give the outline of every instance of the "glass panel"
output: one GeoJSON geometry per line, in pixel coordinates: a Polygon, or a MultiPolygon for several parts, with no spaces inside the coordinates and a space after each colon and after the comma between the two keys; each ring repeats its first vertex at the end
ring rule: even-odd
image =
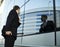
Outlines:
{"type": "MultiPolygon", "coordinates": [[[[60,28],[60,4],[59,6],[60,0],[56,0],[56,10],[59,10],[56,12],[56,16],[57,28],[59,28],[60,28]]],[[[58,30],[59,30],[60,29],[58,29],[58,30]]]]}
{"type": "Polygon", "coordinates": [[[56,11],[56,16],[57,28],[58,33],[57,31],[56,34],[57,38],[56,36],[57,41],[57,45],[60,45],[60,36],[59,38],[60,34],[60,0],[56,0],[56,8],[58,11],[57,13],[56,11]],[[57,8],[57,7],[58,7],[59,8],[57,8]]]}
{"type": "MultiPolygon", "coordinates": [[[[47,15],[48,16],[48,20],[51,20],[54,21],[54,19],[53,19],[53,11],[52,11],[53,10],[53,1],[51,0],[44,1],[44,0],[29,0],[29,2],[26,3],[26,5],[25,5],[25,15],[24,15],[24,29],[23,29],[24,30],[23,32],[24,32],[24,34],[32,34],[32,33],[36,33],[39,32],[39,29],[42,27],[40,26],[42,24],[42,21],[41,21],[41,15],[45,14],[44,15],[47,15]],[[43,1],[44,1],[44,2],[43,1]],[[37,2],[38,2],[38,3],[37,2]],[[42,3],[43,2],[43,3],[42,3]]],[[[26,0],[25,0],[26,1],[26,0]]]]}

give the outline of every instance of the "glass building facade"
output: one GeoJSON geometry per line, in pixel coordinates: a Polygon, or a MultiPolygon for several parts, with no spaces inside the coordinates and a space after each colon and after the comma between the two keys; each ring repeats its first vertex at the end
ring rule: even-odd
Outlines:
{"type": "MultiPolygon", "coordinates": [[[[48,16],[48,20],[50,20],[54,21],[53,11],[51,7],[51,10],[48,10],[48,7],[47,10],[43,10],[43,12],[42,9],[43,8],[41,8],[33,10],[29,10],[31,11],[27,13],[26,12],[24,16],[24,14],[20,15],[21,17],[21,23],[25,23],[24,24],[20,24],[22,25],[18,28],[18,33],[22,33],[22,30],[24,34],[30,34],[39,32],[40,26],[42,23],[41,19],[41,15],[43,15],[43,14],[48,16]],[[39,9],[40,9],[41,9],[40,11],[39,9]],[[35,11],[36,10],[38,11],[35,11]]],[[[56,12],[57,17],[56,15],[57,19],[56,18],[57,22],[57,28],[59,28],[60,27],[59,23],[60,25],[60,20],[59,22],[60,17],[59,19],[60,15],[59,15],[60,11],[59,13],[60,10],[58,10],[56,12]]],[[[45,7],[44,9],[46,9],[45,7]]],[[[58,8],[57,7],[57,9],[58,9],[58,8]]]]}

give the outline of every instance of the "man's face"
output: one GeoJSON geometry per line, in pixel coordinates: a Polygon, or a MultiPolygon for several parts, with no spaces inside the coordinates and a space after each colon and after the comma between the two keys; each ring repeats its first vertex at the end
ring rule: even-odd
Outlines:
{"type": "Polygon", "coordinates": [[[47,20],[46,17],[41,17],[42,22],[45,22],[47,20]]]}
{"type": "Polygon", "coordinates": [[[17,14],[20,14],[20,9],[15,10],[17,11],[17,14]]]}

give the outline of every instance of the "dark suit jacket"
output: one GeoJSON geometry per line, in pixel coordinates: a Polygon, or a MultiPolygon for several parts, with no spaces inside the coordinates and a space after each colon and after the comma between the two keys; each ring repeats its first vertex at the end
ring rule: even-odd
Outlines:
{"type": "Polygon", "coordinates": [[[41,28],[39,30],[40,33],[49,32],[50,32],[54,31],[55,27],[54,23],[52,22],[54,21],[47,21],[46,26],[43,28],[42,29],[43,24],[41,24],[41,28]]]}
{"type": "Polygon", "coordinates": [[[11,31],[12,32],[12,36],[15,36],[16,38],[17,34],[17,29],[21,23],[19,23],[19,20],[18,15],[15,10],[11,10],[7,18],[7,20],[6,24],[3,28],[2,30],[2,34],[5,38],[6,35],[5,34],[6,31],[11,31]]]}

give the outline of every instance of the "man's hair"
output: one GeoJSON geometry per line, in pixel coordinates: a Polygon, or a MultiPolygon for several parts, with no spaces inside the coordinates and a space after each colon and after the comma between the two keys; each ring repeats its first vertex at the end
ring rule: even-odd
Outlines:
{"type": "Polygon", "coordinates": [[[20,9],[20,7],[16,5],[12,8],[15,10],[20,9]]]}
{"type": "Polygon", "coordinates": [[[47,15],[41,15],[41,17],[45,17],[47,20],[47,15]]]}

